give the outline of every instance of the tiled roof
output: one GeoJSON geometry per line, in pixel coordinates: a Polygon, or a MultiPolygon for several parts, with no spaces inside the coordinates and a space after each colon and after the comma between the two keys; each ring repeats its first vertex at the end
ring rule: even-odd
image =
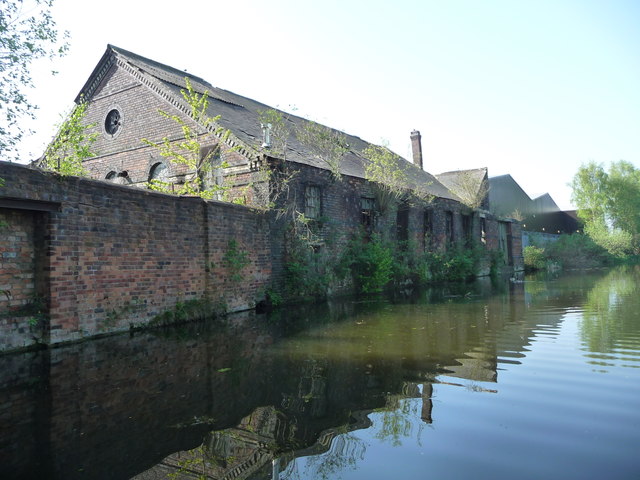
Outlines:
{"type": "MultiPolygon", "coordinates": [[[[310,120],[283,112],[249,98],[215,87],[201,78],[191,74],[157,62],[120,48],[109,45],[101,63],[113,53],[117,59],[124,62],[141,74],[152,80],[177,102],[183,102],[180,91],[185,85],[184,77],[189,77],[192,87],[199,93],[207,92],[209,99],[208,113],[210,117],[219,117],[218,124],[227,129],[241,142],[255,152],[270,153],[262,148],[263,136],[260,119],[260,113],[270,110],[278,110],[294,132],[310,120]]],[[[420,169],[405,159],[398,156],[399,166],[407,172],[412,187],[422,190],[437,197],[459,201],[458,197],[447,188],[434,176],[420,169]]],[[[341,174],[365,179],[364,165],[368,160],[361,154],[370,144],[358,137],[344,133],[349,149],[341,163],[341,174]]],[[[287,143],[286,160],[328,170],[328,165],[314,154],[309,145],[304,144],[294,135],[290,135],[287,143]]],[[[85,91],[91,84],[91,78],[85,86],[85,91]]],[[[99,70],[99,65],[92,76],[99,70]]]]}

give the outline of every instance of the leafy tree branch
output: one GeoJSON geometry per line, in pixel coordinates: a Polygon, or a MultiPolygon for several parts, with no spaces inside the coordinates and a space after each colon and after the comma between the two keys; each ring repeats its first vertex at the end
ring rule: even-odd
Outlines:
{"type": "Polygon", "coordinates": [[[95,130],[96,124],[84,124],[87,104],[83,101],[73,109],[70,115],[59,125],[57,134],[47,148],[39,166],[45,169],[57,172],[63,175],[88,176],[87,172],[83,165],[83,161],[96,155],[91,147],[99,135],[95,130]]]}
{"type": "Polygon", "coordinates": [[[34,118],[37,106],[30,102],[27,95],[28,89],[33,88],[34,84],[30,69],[32,62],[42,58],[54,59],[65,55],[68,49],[68,32],[60,33],[51,13],[53,0],[0,0],[0,115],[3,120],[0,124],[0,154],[7,158],[16,158],[17,152],[16,147],[26,132],[20,121],[24,118],[34,118]]]}

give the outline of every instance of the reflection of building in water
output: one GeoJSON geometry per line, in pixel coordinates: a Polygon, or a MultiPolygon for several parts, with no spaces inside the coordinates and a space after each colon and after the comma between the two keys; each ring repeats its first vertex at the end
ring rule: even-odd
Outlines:
{"type": "Polygon", "coordinates": [[[268,478],[278,472],[295,479],[295,469],[311,465],[326,478],[332,478],[331,465],[349,466],[356,462],[367,447],[349,432],[370,427],[376,422],[375,434],[385,441],[396,442],[425,426],[438,421],[432,398],[435,384],[445,384],[489,393],[498,391],[481,383],[497,383],[500,363],[516,362],[524,355],[532,338],[543,324],[552,328],[562,320],[559,311],[529,312],[525,306],[523,285],[510,286],[510,294],[481,301],[470,300],[462,304],[447,301],[427,306],[399,308],[393,322],[384,317],[372,314],[294,338],[282,348],[279,359],[264,369],[263,377],[274,379],[262,386],[268,393],[260,403],[246,404],[246,411],[252,411],[233,427],[212,431],[200,448],[171,455],[153,469],[138,476],[138,480],[157,478],[158,472],[195,475],[203,471],[209,478],[224,479],[268,478]]]}

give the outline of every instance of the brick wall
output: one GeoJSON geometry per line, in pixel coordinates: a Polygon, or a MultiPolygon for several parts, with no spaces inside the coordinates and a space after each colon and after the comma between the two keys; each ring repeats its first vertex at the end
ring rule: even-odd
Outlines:
{"type": "MultiPolygon", "coordinates": [[[[264,216],[245,207],[193,198],[181,198],[109,183],[75,178],[64,178],[8,163],[1,163],[0,176],[6,181],[1,193],[2,197],[11,198],[27,210],[1,209],[10,234],[0,238],[0,249],[10,262],[3,261],[2,282],[11,292],[11,297],[0,300],[0,314],[5,315],[28,302],[38,293],[48,300],[50,323],[43,342],[54,343],[128,329],[133,325],[144,325],[163,313],[189,301],[211,300],[215,306],[234,311],[251,308],[262,298],[271,278],[269,243],[269,226],[264,216]],[[232,271],[225,256],[233,240],[247,264],[238,271],[232,271]],[[58,204],[58,211],[34,213],[39,203],[58,204]],[[42,273],[39,290],[34,283],[34,271],[42,273]],[[42,265],[36,268],[38,252],[43,252],[42,265]],[[33,218],[44,215],[47,220],[38,224],[33,218]],[[35,248],[38,238],[43,238],[41,248],[35,248]]],[[[30,332],[24,331],[27,319],[4,322],[2,335],[23,335],[26,343],[33,342],[30,332]]]]}

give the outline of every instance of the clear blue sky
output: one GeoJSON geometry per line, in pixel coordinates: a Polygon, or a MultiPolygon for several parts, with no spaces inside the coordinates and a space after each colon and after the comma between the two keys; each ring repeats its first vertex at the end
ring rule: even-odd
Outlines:
{"type": "Polygon", "coordinates": [[[37,88],[31,97],[40,107],[35,136],[24,148],[37,156],[54,131],[53,125],[70,105],[109,43],[201,76],[212,84],[284,109],[297,107],[297,113],[376,143],[387,140],[394,151],[408,158],[410,130],[421,130],[426,170],[432,173],[488,166],[490,176],[510,173],[531,197],[548,192],[562,208],[570,208],[570,181],[580,164],[592,160],[606,164],[623,158],[640,168],[640,0],[486,0],[358,1],[250,0],[181,2],[134,0],[92,1],[56,0],[53,14],[60,27],[71,33],[71,52],[53,66],[61,73],[52,78],[45,74],[52,67],[41,63],[37,69],[37,88]]]}

